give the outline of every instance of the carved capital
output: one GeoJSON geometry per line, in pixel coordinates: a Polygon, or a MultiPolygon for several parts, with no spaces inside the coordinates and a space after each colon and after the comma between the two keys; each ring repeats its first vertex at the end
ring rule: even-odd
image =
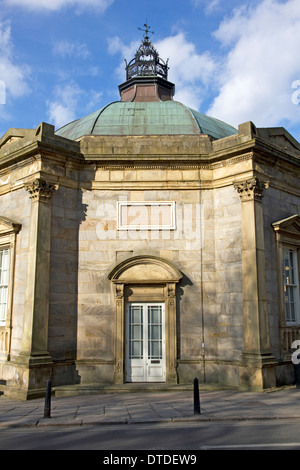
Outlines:
{"type": "Polygon", "coordinates": [[[167,294],[169,298],[175,298],[176,294],[176,284],[174,283],[168,283],[167,286],[167,294]]]}
{"type": "Polygon", "coordinates": [[[39,200],[47,201],[51,199],[53,192],[57,189],[57,185],[48,182],[40,179],[35,179],[34,181],[29,183],[25,185],[25,189],[30,193],[30,198],[32,201],[39,200]]]}
{"type": "Polygon", "coordinates": [[[116,295],[116,299],[122,300],[123,298],[124,300],[124,284],[117,284],[115,290],[116,295]]]}
{"type": "Polygon", "coordinates": [[[242,200],[252,200],[254,199],[261,200],[263,196],[263,191],[269,188],[269,182],[263,181],[256,177],[254,177],[246,181],[238,182],[234,183],[234,187],[239,194],[242,200]]]}

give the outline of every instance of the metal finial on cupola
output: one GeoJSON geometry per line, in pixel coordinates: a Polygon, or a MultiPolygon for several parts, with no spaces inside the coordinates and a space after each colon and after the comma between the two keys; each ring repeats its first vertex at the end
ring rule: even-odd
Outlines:
{"type": "Polygon", "coordinates": [[[161,59],[160,58],[158,53],[151,42],[149,37],[149,33],[154,34],[154,32],[150,30],[150,26],[149,27],[146,21],[143,28],[137,28],[144,32],[144,38],[139,48],[136,53],[134,58],[128,64],[125,59],[126,67],[126,81],[134,77],[157,76],[161,77],[167,80],[168,76],[168,59],[166,62],[161,59]]]}
{"type": "Polygon", "coordinates": [[[151,35],[152,34],[154,34],[154,32],[150,30],[150,26],[147,25],[147,19],[146,22],[144,25],[144,27],[145,29],[139,27],[138,29],[145,32],[144,36],[145,40],[149,41],[149,35],[148,37],[149,31],[151,35]]]}

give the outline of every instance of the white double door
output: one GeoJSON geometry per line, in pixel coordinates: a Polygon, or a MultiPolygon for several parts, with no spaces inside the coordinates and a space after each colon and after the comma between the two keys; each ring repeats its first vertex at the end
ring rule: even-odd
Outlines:
{"type": "Polygon", "coordinates": [[[165,307],[164,303],[129,303],[127,306],[126,319],[126,382],[164,382],[166,377],[165,354],[165,307]]]}

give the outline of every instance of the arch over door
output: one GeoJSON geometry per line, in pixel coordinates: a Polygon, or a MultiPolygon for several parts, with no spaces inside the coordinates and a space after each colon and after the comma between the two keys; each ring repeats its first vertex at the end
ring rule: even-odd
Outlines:
{"type": "Polygon", "coordinates": [[[176,298],[176,286],[182,278],[182,273],[170,262],[161,258],[150,256],[136,256],[123,261],[112,270],[108,277],[115,286],[115,383],[124,383],[126,380],[125,368],[126,362],[126,358],[125,354],[126,350],[125,344],[126,338],[126,313],[127,305],[133,302],[148,303],[163,303],[165,316],[165,379],[167,383],[177,383],[177,340],[176,322],[177,314],[176,309],[177,305],[176,298]]]}

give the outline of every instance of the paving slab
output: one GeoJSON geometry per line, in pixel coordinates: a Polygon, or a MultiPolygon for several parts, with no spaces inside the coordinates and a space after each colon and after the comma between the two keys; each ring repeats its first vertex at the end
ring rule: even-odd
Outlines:
{"type": "Polygon", "coordinates": [[[44,399],[38,399],[27,402],[16,401],[0,396],[0,429],[22,427],[33,427],[42,428],[48,426],[90,426],[116,424],[128,424],[166,422],[234,420],[289,419],[300,419],[300,391],[296,386],[262,392],[241,392],[224,390],[200,392],[200,402],[201,414],[194,414],[193,399],[193,392],[187,391],[120,393],[55,397],[51,398],[51,418],[44,418],[44,399]]]}

